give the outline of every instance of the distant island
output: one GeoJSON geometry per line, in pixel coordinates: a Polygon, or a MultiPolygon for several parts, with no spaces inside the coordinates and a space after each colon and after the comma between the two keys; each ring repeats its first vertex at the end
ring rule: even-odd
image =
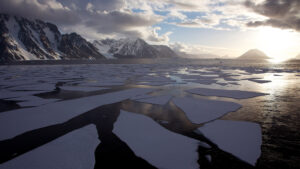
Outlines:
{"type": "Polygon", "coordinates": [[[237,58],[237,59],[246,60],[263,60],[270,59],[270,57],[269,57],[263,52],[257,49],[253,49],[249,50],[245,53],[237,58]]]}

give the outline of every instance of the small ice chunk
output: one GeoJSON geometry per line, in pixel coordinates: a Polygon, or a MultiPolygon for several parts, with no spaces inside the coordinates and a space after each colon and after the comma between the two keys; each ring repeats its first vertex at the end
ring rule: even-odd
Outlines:
{"type": "Polygon", "coordinates": [[[247,79],[250,81],[258,83],[268,83],[272,81],[268,80],[256,79],[255,79],[247,79]]]}
{"type": "Polygon", "coordinates": [[[207,96],[211,96],[226,97],[238,99],[245,99],[259,96],[266,95],[265,93],[252,92],[248,91],[232,90],[215,89],[203,88],[194,88],[196,89],[191,89],[186,91],[190,93],[197,94],[207,96]]]}
{"type": "Polygon", "coordinates": [[[31,106],[39,106],[55,102],[61,100],[59,99],[38,99],[36,100],[31,100],[22,102],[18,102],[17,104],[22,107],[31,106]]]}
{"type": "Polygon", "coordinates": [[[210,121],[218,118],[229,112],[235,111],[239,109],[241,105],[236,103],[230,102],[212,100],[202,99],[198,99],[185,97],[183,98],[173,98],[172,100],[174,104],[184,111],[186,115],[189,119],[191,122],[199,124],[202,123],[210,121]]]}
{"type": "Polygon", "coordinates": [[[94,125],[91,125],[78,129],[58,138],[57,139],[26,153],[11,160],[2,164],[1,165],[1,169],[16,169],[20,168],[31,169],[68,169],[83,168],[90,169],[94,167],[95,161],[94,152],[96,148],[99,143],[97,131],[94,125]]]}
{"type": "Polygon", "coordinates": [[[36,94],[41,93],[41,91],[13,91],[1,90],[0,93],[0,99],[5,99],[19,97],[28,96],[36,94]]]}
{"type": "Polygon", "coordinates": [[[9,88],[9,90],[22,90],[37,91],[52,91],[56,88],[55,85],[56,84],[40,83],[36,83],[38,84],[30,85],[17,86],[15,87],[9,88]]]}
{"type": "Polygon", "coordinates": [[[209,79],[194,79],[190,80],[186,80],[184,81],[190,82],[202,84],[207,85],[209,85],[217,82],[217,80],[209,79]]]}
{"type": "Polygon", "coordinates": [[[21,96],[21,97],[5,99],[6,100],[19,101],[21,101],[17,103],[18,105],[22,107],[29,106],[40,106],[46,104],[52,103],[61,100],[59,99],[45,99],[35,96],[31,96],[31,95],[29,96],[21,96]]]}
{"type": "Polygon", "coordinates": [[[116,123],[115,123],[113,132],[117,134],[123,141],[127,143],[130,148],[134,151],[137,156],[139,156],[158,168],[171,169],[196,169],[200,167],[197,163],[198,157],[197,149],[198,145],[198,141],[191,138],[174,133],[169,131],[158,124],[150,118],[141,114],[137,114],[121,111],[121,113],[116,123]]]}
{"type": "Polygon", "coordinates": [[[64,90],[77,91],[90,92],[95,91],[109,89],[107,88],[98,87],[84,86],[61,86],[60,89],[64,90]]]}
{"type": "Polygon", "coordinates": [[[164,105],[167,104],[172,97],[171,95],[164,95],[160,96],[154,96],[147,98],[143,98],[135,100],[135,101],[147,103],[160,105],[164,105]]]}
{"type": "Polygon", "coordinates": [[[219,148],[225,151],[230,153],[235,156],[248,163],[254,165],[259,157],[260,157],[261,151],[262,138],[260,125],[255,123],[249,122],[234,121],[224,120],[217,120],[206,124],[202,127],[198,128],[205,136],[216,144],[217,144],[219,148]]]}

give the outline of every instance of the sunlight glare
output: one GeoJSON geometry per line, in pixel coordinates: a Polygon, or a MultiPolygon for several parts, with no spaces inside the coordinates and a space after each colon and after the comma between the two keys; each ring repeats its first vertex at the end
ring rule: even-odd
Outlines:
{"type": "Polygon", "coordinates": [[[298,34],[292,31],[288,30],[284,30],[275,28],[267,27],[262,27],[259,32],[257,44],[259,49],[266,53],[269,57],[271,57],[270,61],[274,63],[277,63],[286,60],[295,56],[296,56],[299,43],[300,42],[298,34]]]}

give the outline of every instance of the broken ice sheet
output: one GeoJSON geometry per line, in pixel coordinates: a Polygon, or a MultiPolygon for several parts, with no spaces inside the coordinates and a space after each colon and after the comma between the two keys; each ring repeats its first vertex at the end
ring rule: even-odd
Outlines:
{"type": "Polygon", "coordinates": [[[93,169],[95,162],[94,151],[99,143],[97,131],[94,125],[88,125],[88,126],[78,129],[56,139],[48,143],[30,151],[7,162],[1,164],[1,169],[22,169],[20,168],[29,169],[74,169],[78,168],[87,169],[93,169]]]}
{"type": "Polygon", "coordinates": [[[238,110],[241,106],[241,105],[236,103],[223,101],[210,100],[206,99],[198,99],[186,97],[180,97],[182,98],[177,97],[179,98],[173,98],[172,100],[174,104],[184,111],[189,120],[193,123],[199,124],[202,123],[210,121],[218,118],[226,114],[226,113],[238,110]]]}
{"type": "Polygon", "coordinates": [[[255,165],[256,161],[260,157],[261,151],[262,137],[260,125],[255,123],[249,122],[236,121],[224,120],[217,120],[206,124],[202,127],[197,129],[202,133],[209,139],[213,142],[218,145],[219,148],[227,152],[228,152],[242,160],[250,164],[255,165]]]}
{"type": "Polygon", "coordinates": [[[139,95],[145,94],[153,91],[155,89],[135,88],[105,94],[92,96],[70,100],[52,103],[44,105],[38,107],[19,109],[0,113],[0,140],[7,139],[28,131],[39,128],[55,124],[64,122],[72,118],[95,108],[104,105],[119,102],[126,99],[139,95]]]}
{"type": "Polygon", "coordinates": [[[196,169],[200,167],[197,163],[198,157],[197,149],[198,145],[198,141],[185,136],[174,133],[169,131],[158,124],[150,118],[146,116],[140,114],[136,114],[128,112],[122,110],[118,119],[114,125],[114,129],[113,132],[119,136],[121,140],[127,143],[130,148],[134,151],[136,155],[144,159],[154,166],[159,168],[170,169],[196,169]]]}
{"type": "Polygon", "coordinates": [[[238,99],[245,99],[260,96],[267,95],[264,93],[252,92],[248,91],[232,90],[215,89],[203,88],[194,88],[186,91],[190,93],[197,94],[207,96],[211,96],[226,97],[238,99]]]}

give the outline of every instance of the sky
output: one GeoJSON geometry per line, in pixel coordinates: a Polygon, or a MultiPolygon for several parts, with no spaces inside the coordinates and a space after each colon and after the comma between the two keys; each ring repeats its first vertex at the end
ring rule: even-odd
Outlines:
{"type": "Polygon", "coordinates": [[[107,38],[141,38],[152,44],[162,44],[170,46],[174,50],[187,56],[200,57],[207,54],[214,56],[217,55],[223,57],[236,57],[251,49],[260,49],[275,60],[283,60],[294,57],[300,53],[300,0],[0,0],[0,12],[15,15],[27,17],[33,19],[39,19],[57,24],[62,33],[76,32],[90,41],[107,38]]]}

